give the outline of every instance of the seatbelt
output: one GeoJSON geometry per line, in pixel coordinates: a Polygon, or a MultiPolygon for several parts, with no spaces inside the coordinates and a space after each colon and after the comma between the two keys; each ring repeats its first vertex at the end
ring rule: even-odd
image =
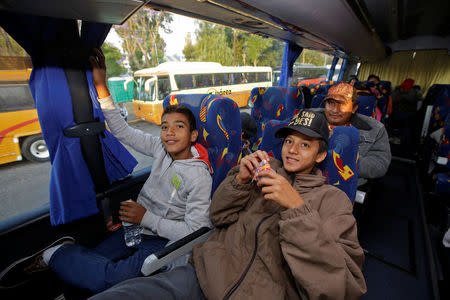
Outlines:
{"type": "MultiPolygon", "coordinates": [[[[72,100],[72,107],[74,120],[77,125],[73,127],[65,129],[64,134],[69,137],[79,137],[80,141],[82,154],[91,175],[97,193],[103,192],[109,185],[109,181],[105,170],[103,154],[101,143],[99,139],[99,134],[103,134],[105,127],[104,123],[94,118],[91,98],[89,94],[89,88],[84,67],[86,64],[88,54],[84,51],[76,47],[73,47],[69,50],[65,51],[64,60],[64,71],[72,100]]],[[[101,204],[97,203],[100,210],[101,204]]]]}

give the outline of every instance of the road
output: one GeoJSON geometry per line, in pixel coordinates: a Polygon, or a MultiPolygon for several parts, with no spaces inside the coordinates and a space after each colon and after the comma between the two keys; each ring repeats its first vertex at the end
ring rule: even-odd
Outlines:
{"type": "MultiPolygon", "coordinates": [[[[51,162],[40,163],[27,161],[25,160],[4,165],[0,165],[0,199],[1,203],[0,216],[0,222],[8,218],[16,215],[42,206],[49,203],[49,181],[51,169],[51,162]]],[[[153,159],[150,157],[135,151],[129,147],[125,146],[137,160],[138,164],[133,171],[136,171],[151,165],[153,159]]],[[[160,132],[159,126],[141,121],[136,123],[132,120],[129,120],[132,127],[137,128],[155,135],[159,136],[160,132]]]]}
{"type": "MultiPolygon", "coordinates": [[[[1,203],[0,216],[0,222],[6,219],[49,203],[49,181],[51,169],[51,162],[40,163],[27,161],[25,160],[4,165],[0,165],[0,199],[1,203]]],[[[136,120],[134,116],[132,107],[130,105],[127,110],[130,112],[128,120],[131,126],[149,133],[159,136],[160,132],[160,126],[141,121],[136,120]]],[[[138,164],[133,171],[136,171],[151,165],[153,159],[134,150],[126,146],[127,150],[137,159],[138,164]]],[[[240,109],[243,111],[250,113],[250,109],[240,109]]]]}

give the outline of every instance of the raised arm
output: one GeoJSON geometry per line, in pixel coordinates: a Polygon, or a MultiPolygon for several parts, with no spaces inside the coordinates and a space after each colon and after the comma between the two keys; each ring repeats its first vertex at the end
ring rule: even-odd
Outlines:
{"type": "Polygon", "coordinates": [[[342,191],[334,189],[326,192],[319,212],[313,209],[308,202],[296,208],[289,209],[281,213],[280,230],[280,237],[282,252],[290,268],[293,275],[298,282],[300,287],[299,293],[309,299],[359,299],[366,291],[366,284],[361,270],[364,258],[363,251],[358,242],[356,225],[349,199],[342,191]]]}
{"type": "Polygon", "coordinates": [[[189,234],[203,227],[212,227],[209,217],[210,197],[212,185],[212,178],[207,170],[201,170],[202,174],[195,179],[192,183],[191,188],[187,196],[186,209],[184,220],[175,220],[166,218],[156,215],[149,210],[147,210],[141,222],[143,226],[150,229],[158,235],[172,241],[180,239],[189,234]]]}
{"type": "Polygon", "coordinates": [[[89,58],[91,64],[93,68],[93,82],[96,89],[101,107],[109,128],[112,134],[123,143],[132,147],[136,150],[144,154],[152,156],[156,153],[159,153],[163,147],[159,137],[154,136],[137,129],[130,127],[121,116],[119,111],[114,104],[107,85],[106,76],[106,67],[104,55],[99,49],[93,49],[96,55],[89,58]]]}

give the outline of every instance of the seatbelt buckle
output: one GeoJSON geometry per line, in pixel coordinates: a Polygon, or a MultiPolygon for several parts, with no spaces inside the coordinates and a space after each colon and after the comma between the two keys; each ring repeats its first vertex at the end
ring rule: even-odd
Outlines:
{"type": "Polygon", "coordinates": [[[90,136],[99,134],[104,132],[106,128],[104,122],[86,122],[88,123],[83,123],[75,125],[75,126],[64,129],[63,132],[66,137],[75,137],[90,136]]]}

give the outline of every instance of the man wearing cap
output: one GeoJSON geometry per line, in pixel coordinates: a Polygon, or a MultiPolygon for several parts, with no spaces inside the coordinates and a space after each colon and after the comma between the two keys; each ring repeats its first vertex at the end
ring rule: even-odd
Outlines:
{"type": "Polygon", "coordinates": [[[357,299],[366,292],[365,280],[361,271],[364,258],[363,251],[358,242],[355,219],[352,214],[352,206],[345,193],[333,186],[325,184],[325,179],[316,165],[325,159],[329,134],[326,120],[323,114],[308,110],[301,110],[287,126],[278,130],[275,136],[284,138],[281,161],[269,157],[266,152],[258,151],[242,158],[240,165],[233,168],[215,192],[210,209],[210,218],[216,229],[207,241],[195,247],[190,264],[151,277],[134,279],[117,285],[92,299],[102,299],[197,299],[357,299]],[[270,160],[270,168],[256,174],[264,162],[270,160]]]}
{"type": "MultiPolygon", "coordinates": [[[[391,154],[388,135],[383,124],[372,118],[356,113],[358,106],[355,87],[347,83],[340,83],[329,88],[327,95],[324,100],[325,102],[325,113],[330,129],[336,126],[352,126],[358,129],[360,134],[359,145],[359,185],[365,182],[369,178],[376,178],[384,176],[388,169],[391,159],[391,154]]],[[[316,111],[323,111],[319,109],[316,111]]]]}

